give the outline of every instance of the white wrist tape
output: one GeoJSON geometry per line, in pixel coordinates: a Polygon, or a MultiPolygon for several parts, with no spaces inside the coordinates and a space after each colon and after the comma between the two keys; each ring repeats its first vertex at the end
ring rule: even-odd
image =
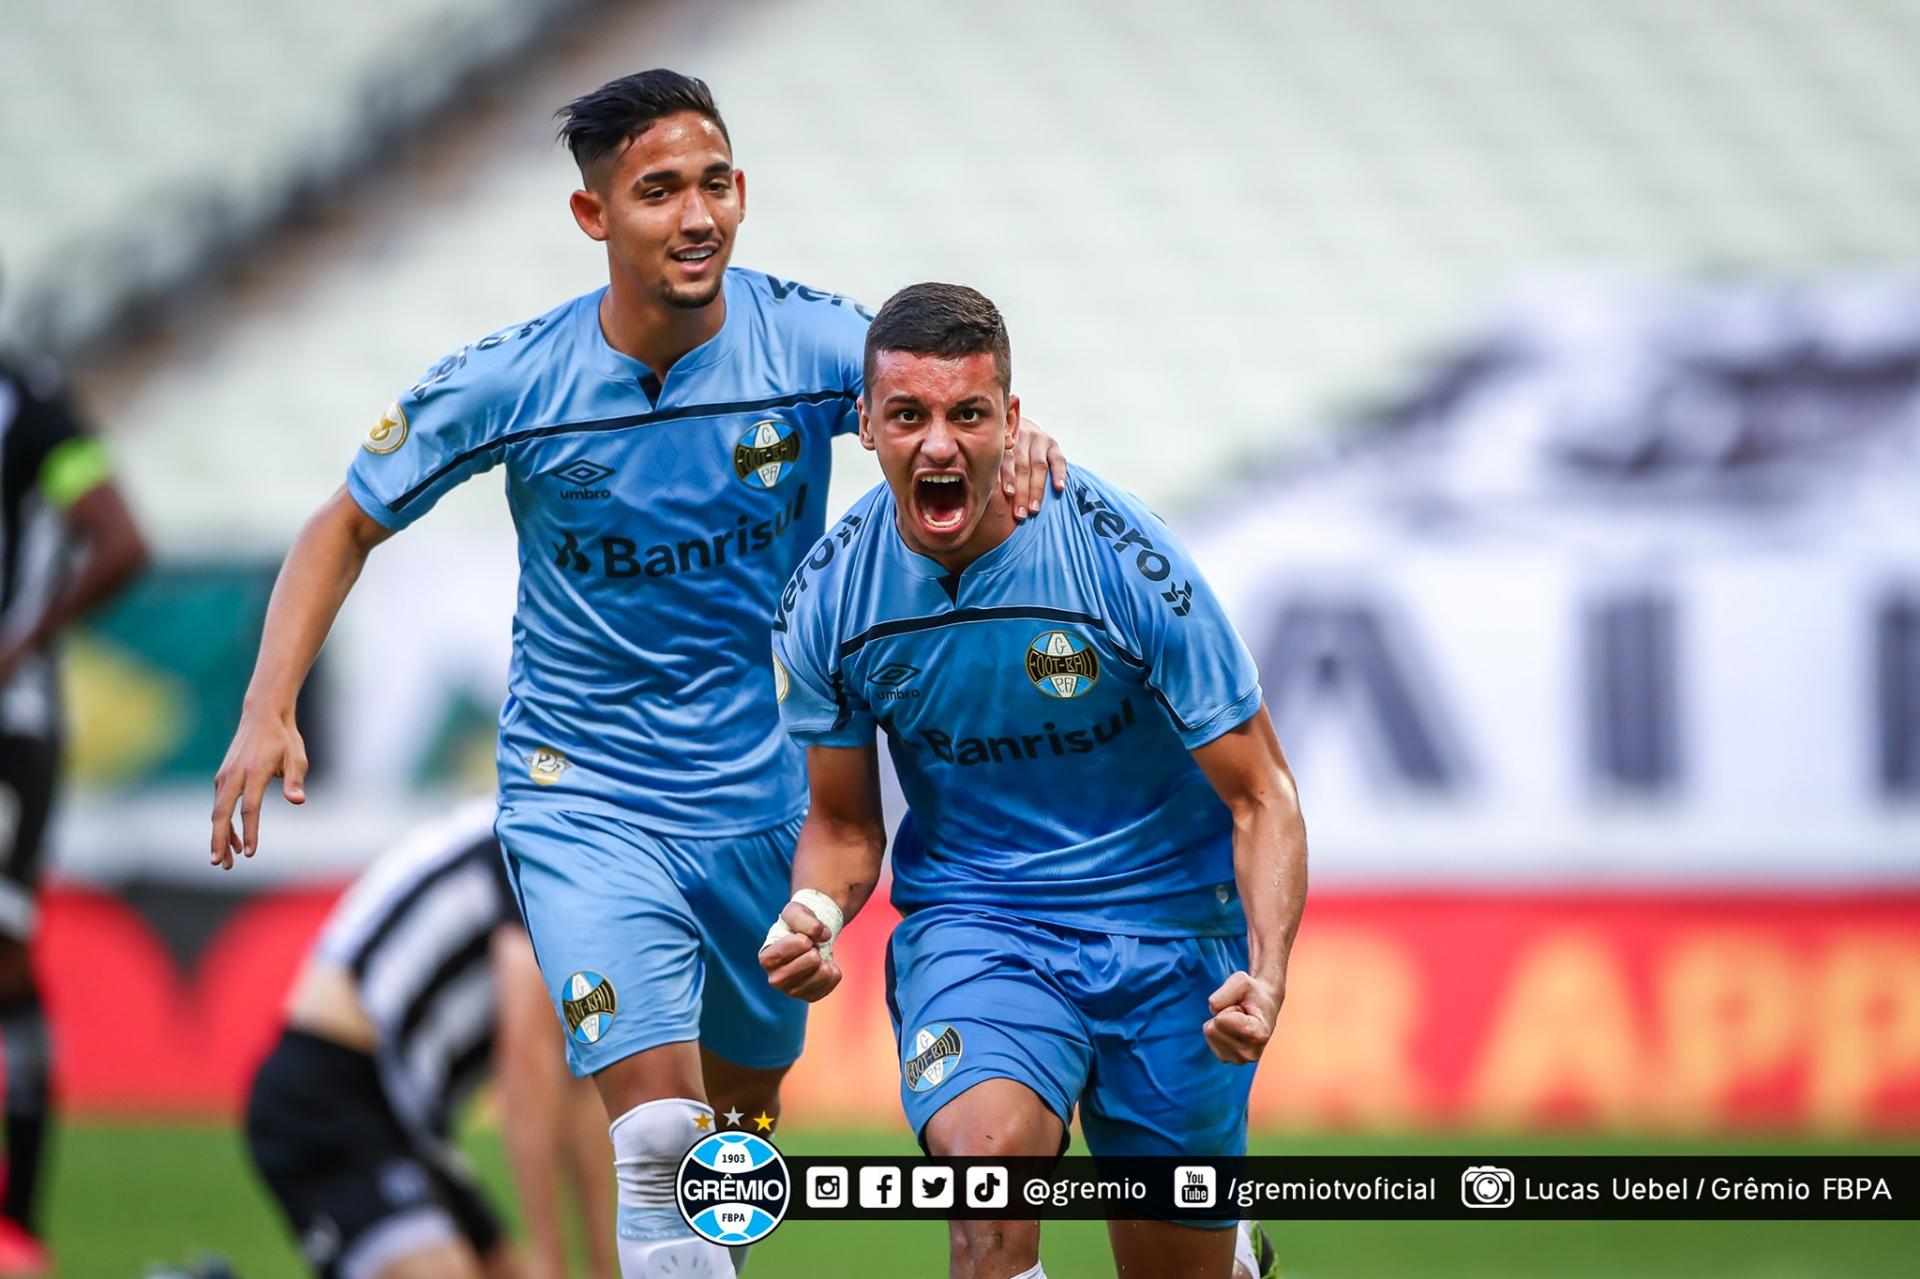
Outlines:
{"type": "MultiPolygon", "coordinates": [[[[790,903],[802,906],[812,913],[827,929],[828,939],[816,946],[823,960],[831,960],[833,943],[844,923],[844,915],[838,905],[824,893],[809,887],[793,892],[790,903]]],[[[763,943],[762,950],[767,945],[794,932],[783,919],[777,917],[763,943]]]]}

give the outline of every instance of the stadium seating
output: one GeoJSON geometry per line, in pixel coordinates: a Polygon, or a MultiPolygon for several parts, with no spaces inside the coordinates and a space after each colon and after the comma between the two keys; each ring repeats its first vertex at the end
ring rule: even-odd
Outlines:
{"type": "MultiPolygon", "coordinates": [[[[716,85],[752,183],[739,260],[874,300],[913,278],[965,278],[999,298],[1013,323],[1029,409],[1076,440],[1078,455],[1173,505],[1345,396],[1378,387],[1517,269],[1560,259],[1649,265],[1911,260],[1920,249],[1909,163],[1920,129],[1920,87],[1904,66],[1920,11],[1888,0],[1761,0],[1729,10],[1648,0],[1238,3],[1185,11],[1157,2],[929,6],[810,0],[776,6],[683,2],[583,9],[567,39],[502,82],[444,173],[416,155],[351,200],[347,222],[305,236],[246,292],[210,309],[180,337],[194,358],[108,372],[101,399],[152,481],[140,482],[164,531],[192,540],[251,529],[282,537],[371,415],[441,351],[595,282],[598,260],[565,217],[568,166],[550,145],[547,114],[570,94],[623,71],[663,62],[702,72],[716,85]],[[272,433],[273,457],[182,455],[214,422],[272,433]],[[228,467],[218,508],[203,500],[209,467],[228,467]]],[[[195,6],[33,0],[0,38],[4,186],[0,198],[15,260],[42,263],[79,228],[109,244],[168,200],[221,227],[229,204],[274,187],[372,121],[367,74],[391,90],[446,73],[421,29],[483,27],[511,7],[403,0],[306,10],[211,2],[195,6]],[[118,168],[106,186],[86,186],[104,156],[118,168]]]]}

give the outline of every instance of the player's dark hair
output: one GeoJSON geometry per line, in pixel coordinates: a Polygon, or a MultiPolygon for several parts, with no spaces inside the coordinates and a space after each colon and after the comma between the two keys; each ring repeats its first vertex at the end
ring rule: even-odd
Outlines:
{"type": "Polygon", "coordinates": [[[557,135],[568,147],[583,175],[664,117],[688,111],[712,120],[731,146],[730,136],[705,81],[667,69],[658,68],[618,78],[574,100],[554,113],[562,121],[557,135]]]}
{"type": "Polygon", "coordinates": [[[1010,391],[1011,360],[1009,336],[1002,316],[993,302],[974,289],[955,284],[928,282],[908,286],[891,296],[874,317],[867,334],[864,358],[864,376],[871,385],[879,352],[894,351],[945,358],[956,358],[990,352],[1003,393],[1010,391]]]}

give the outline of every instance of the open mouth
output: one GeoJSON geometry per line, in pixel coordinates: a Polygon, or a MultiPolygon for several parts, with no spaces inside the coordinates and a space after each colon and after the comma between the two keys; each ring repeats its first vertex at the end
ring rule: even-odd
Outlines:
{"type": "Polygon", "coordinates": [[[966,523],[968,486],[963,474],[948,473],[922,473],[914,478],[914,502],[920,522],[930,532],[937,535],[949,534],[961,528],[966,523]]]}

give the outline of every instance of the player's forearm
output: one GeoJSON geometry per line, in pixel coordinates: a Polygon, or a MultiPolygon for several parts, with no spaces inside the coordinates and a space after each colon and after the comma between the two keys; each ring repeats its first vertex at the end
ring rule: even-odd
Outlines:
{"type": "Polygon", "coordinates": [[[1248,926],[1249,972],[1256,977],[1283,979],[1304,908],[1308,878],[1306,832],[1291,775],[1279,769],[1269,784],[1232,802],[1235,876],[1248,926]]]}
{"type": "Polygon", "coordinates": [[[368,555],[382,537],[368,533],[366,518],[341,507],[353,500],[342,491],[307,522],[287,555],[270,598],[259,654],[244,702],[248,712],[276,716],[291,715],[297,695],[368,555]]]}
{"type": "Polygon", "coordinates": [[[89,545],[81,564],[68,584],[50,603],[34,627],[29,640],[29,647],[38,648],[49,642],[68,626],[120,591],[146,563],[145,545],[136,538],[129,542],[116,542],[110,545],[89,545]]]}
{"type": "Polygon", "coordinates": [[[827,815],[817,805],[805,818],[796,845],[792,875],[793,889],[812,889],[826,894],[842,910],[845,920],[850,921],[866,903],[878,881],[885,844],[884,828],[878,820],[842,819],[827,815]]]}

